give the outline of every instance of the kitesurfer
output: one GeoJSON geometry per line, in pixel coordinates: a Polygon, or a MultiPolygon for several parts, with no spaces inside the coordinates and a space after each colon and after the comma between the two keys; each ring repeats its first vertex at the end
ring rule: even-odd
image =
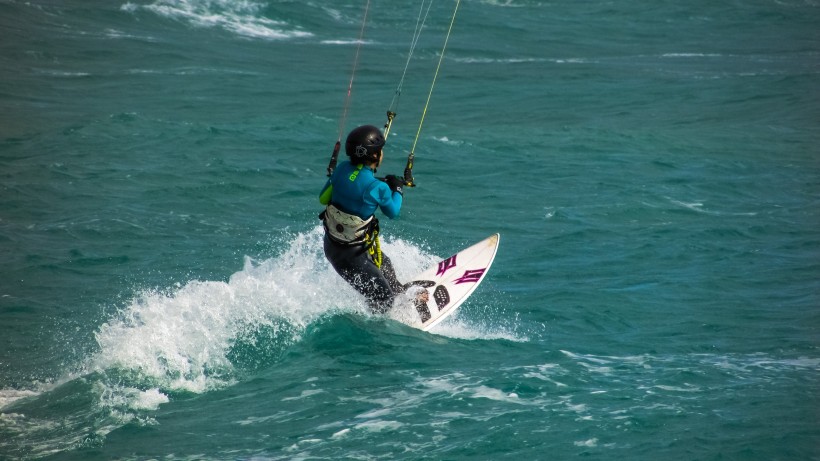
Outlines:
{"type": "MultiPolygon", "coordinates": [[[[391,260],[381,251],[379,239],[379,222],[375,215],[377,208],[390,219],[398,217],[402,206],[404,179],[390,174],[382,180],[375,177],[376,170],[383,162],[385,138],[379,128],[371,125],[363,125],[352,130],[346,138],[345,151],[350,160],[340,163],[326,183],[320,194],[320,203],[327,206],[320,216],[325,226],[324,253],[336,272],[366,298],[372,311],[376,313],[385,313],[391,306],[394,298],[405,289],[397,279],[391,260]]],[[[427,294],[425,289],[422,295],[426,302],[427,294]]]]}

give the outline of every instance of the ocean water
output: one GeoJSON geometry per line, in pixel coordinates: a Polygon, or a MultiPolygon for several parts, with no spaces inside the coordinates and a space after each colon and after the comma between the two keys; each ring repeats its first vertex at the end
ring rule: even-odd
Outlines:
{"type": "MultiPolygon", "coordinates": [[[[344,109],[365,8],[364,0],[0,0],[0,459],[66,460],[609,459],[650,460],[820,460],[820,4],[814,0],[654,1],[462,0],[415,150],[415,188],[406,191],[401,218],[382,221],[385,250],[405,279],[469,244],[500,231],[499,255],[483,283],[453,318],[427,333],[367,312],[361,299],[330,269],[322,254],[318,196],[338,133],[364,123],[382,125],[403,73],[417,20],[429,3],[370,1],[348,112],[344,109]]],[[[381,173],[400,173],[416,136],[455,2],[432,3],[404,79],[381,173]]]]}

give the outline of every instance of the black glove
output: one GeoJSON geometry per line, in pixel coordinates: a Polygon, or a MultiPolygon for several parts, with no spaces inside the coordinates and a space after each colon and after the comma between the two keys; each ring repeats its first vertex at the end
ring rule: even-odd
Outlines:
{"type": "Polygon", "coordinates": [[[385,177],[385,181],[389,187],[393,192],[397,192],[403,195],[402,187],[404,186],[405,182],[403,178],[400,178],[394,175],[388,175],[385,177]]]}

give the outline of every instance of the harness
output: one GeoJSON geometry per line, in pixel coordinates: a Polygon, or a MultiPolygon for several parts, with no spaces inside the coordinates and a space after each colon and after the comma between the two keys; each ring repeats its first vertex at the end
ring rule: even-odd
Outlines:
{"type": "Polygon", "coordinates": [[[363,219],[355,215],[344,212],[331,203],[326,208],[319,216],[323,223],[327,234],[331,240],[338,244],[347,246],[358,245],[364,245],[376,266],[380,268],[382,263],[382,253],[379,238],[379,220],[372,215],[367,219],[363,219]]]}

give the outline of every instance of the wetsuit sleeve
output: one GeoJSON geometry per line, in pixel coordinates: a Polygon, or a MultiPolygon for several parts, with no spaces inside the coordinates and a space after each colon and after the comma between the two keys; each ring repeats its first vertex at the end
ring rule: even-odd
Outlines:
{"type": "Polygon", "coordinates": [[[332,195],[332,184],[330,178],[326,183],[319,196],[319,200],[322,205],[329,205],[332,195]]]}
{"type": "Polygon", "coordinates": [[[402,194],[391,191],[388,185],[382,181],[375,181],[373,186],[368,190],[367,194],[379,207],[386,216],[392,219],[398,217],[399,215],[403,199],[402,194]]]}

